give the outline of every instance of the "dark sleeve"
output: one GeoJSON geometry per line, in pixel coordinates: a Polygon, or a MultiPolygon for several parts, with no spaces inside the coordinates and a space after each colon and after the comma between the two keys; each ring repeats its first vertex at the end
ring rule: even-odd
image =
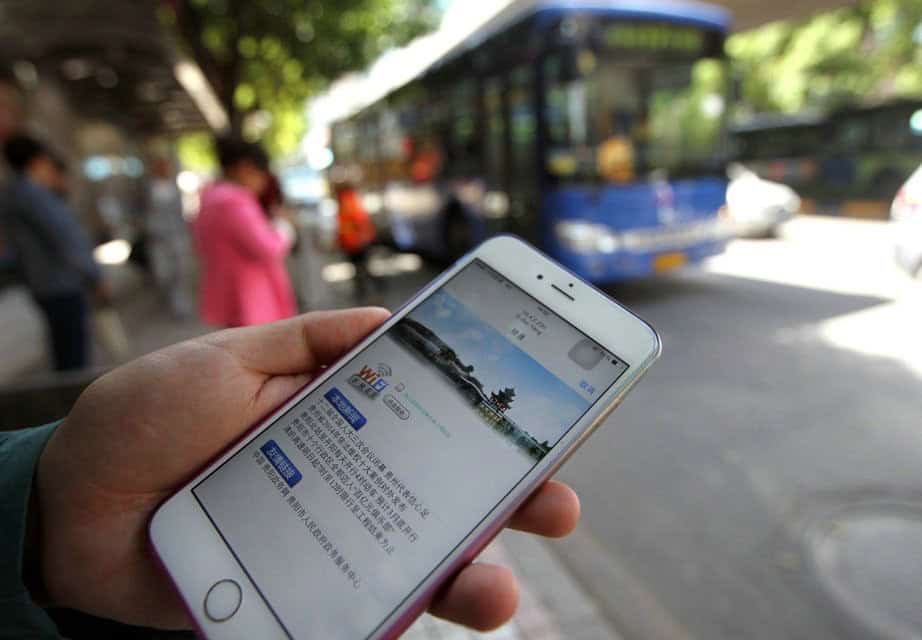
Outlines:
{"type": "Polygon", "coordinates": [[[30,210],[33,220],[42,236],[42,242],[53,244],[58,253],[70,267],[82,274],[87,282],[94,284],[101,279],[101,271],[93,256],[91,243],[87,234],[80,223],[75,212],[64,202],[51,195],[42,194],[41,202],[30,210]]]}
{"type": "Polygon", "coordinates": [[[0,433],[0,638],[27,638],[44,639],[59,638],[58,630],[44,610],[34,603],[23,581],[23,556],[27,517],[35,467],[47,441],[56,427],[57,423],[42,427],[11,432],[0,433]]]}
{"type": "Polygon", "coordinates": [[[50,211],[53,212],[60,230],[61,254],[74,269],[82,273],[87,282],[94,284],[103,276],[93,256],[93,248],[90,242],[90,238],[77,218],[77,214],[63,201],[52,197],[50,211]]]}

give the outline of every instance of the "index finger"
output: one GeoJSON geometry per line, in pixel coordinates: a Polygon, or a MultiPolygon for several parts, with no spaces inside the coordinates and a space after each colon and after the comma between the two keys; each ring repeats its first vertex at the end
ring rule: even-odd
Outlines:
{"type": "Polygon", "coordinates": [[[566,484],[555,480],[549,480],[532,495],[519,509],[509,522],[511,528],[548,537],[558,538],[570,534],[578,523],[581,510],[580,501],[575,491],[566,484]]]}

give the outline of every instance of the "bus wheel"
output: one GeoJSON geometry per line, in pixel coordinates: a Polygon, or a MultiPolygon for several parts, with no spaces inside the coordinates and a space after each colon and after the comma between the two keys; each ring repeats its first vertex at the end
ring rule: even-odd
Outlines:
{"type": "Polygon", "coordinates": [[[459,205],[455,204],[448,208],[444,220],[443,239],[446,252],[446,257],[452,260],[459,258],[475,245],[474,227],[462,211],[459,205]]]}

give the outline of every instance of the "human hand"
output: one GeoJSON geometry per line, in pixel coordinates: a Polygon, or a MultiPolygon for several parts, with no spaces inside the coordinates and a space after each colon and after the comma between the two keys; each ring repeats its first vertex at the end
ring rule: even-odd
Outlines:
{"type": "Polygon", "coordinates": [[[296,238],[297,234],[296,228],[287,217],[274,217],[271,222],[272,225],[276,232],[284,238],[289,244],[293,244],[296,238]]]}
{"type": "MultiPolygon", "coordinates": [[[[387,318],[386,310],[368,308],[343,311],[313,313],[273,324],[219,332],[156,352],[116,369],[89,386],[47,444],[38,464],[36,487],[41,572],[49,604],[77,609],[131,624],[168,628],[185,628],[192,625],[175,590],[155,562],[147,538],[147,523],[159,504],[234,441],[387,318]]],[[[484,564],[466,566],[430,605],[434,614],[481,630],[497,627],[513,615],[517,600],[517,583],[508,568],[484,564]]],[[[563,536],[573,529],[579,516],[579,500],[568,486],[551,481],[538,491],[513,518],[512,527],[548,536],[563,536]]]]}

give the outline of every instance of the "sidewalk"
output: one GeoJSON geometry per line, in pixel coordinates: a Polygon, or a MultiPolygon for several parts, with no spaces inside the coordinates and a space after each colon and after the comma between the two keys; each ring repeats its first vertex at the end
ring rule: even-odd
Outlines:
{"type": "Polygon", "coordinates": [[[592,596],[584,590],[549,548],[556,543],[518,532],[506,530],[482,554],[479,560],[509,566],[520,580],[520,593],[519,608],[513,620],[495,631],[481,634],[441,620],[425,613],[403,636],[407,640],[475,640],[479,638],[501,640],[621,640],[619,636],[604,617],[592,596]]]}
{"type": "MultiPolygon", "coordinates": [[[[130,339],[130,359],[179,341],[207,332],[207,328],[193,317],[179,322],[170,319],[153,290],[135,266],[129,264],[106,270],[115,291],[116,305],[130,339]]],[[[28,383],[34,376],[47,377],[51,369],[46,351],[44,322],[27,290],[20,285],[12,285],[0,291],[0,325],[4,329],[0,334],[0,351],[4,356],[0,361],[0,385],[28,383]]],[[[94,368],[107,368],[118,364],[94,342],[92,363],[94,368]]]]}
{"type": "Polygon", "coordinates": [[[0,385],[16,381],[20,376],[44,366],[45,361],[43,328],[41,319],[28,293],[23,287],[9,286],[0,291],[0,327],[4,327],[0,334],[0,351],[3,355],[0,365],[0,385]]]}

